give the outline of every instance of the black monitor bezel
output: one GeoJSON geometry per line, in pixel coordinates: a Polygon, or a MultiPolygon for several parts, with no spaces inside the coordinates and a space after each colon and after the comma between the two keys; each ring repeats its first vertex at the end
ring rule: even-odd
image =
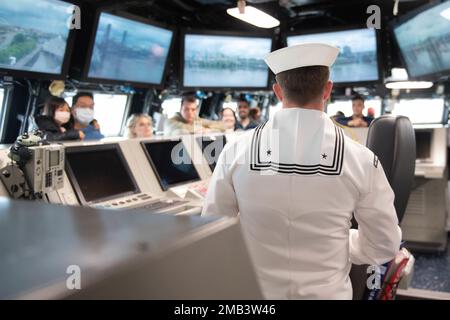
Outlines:
{"type": "MultiPolygon", "coordinates": [[[[223,148],[227,144],[228,140],[227,142],[226,134],[219,134],[215,135],[206,135],[196,136],[195,139],[198,145],[202,152],[202,156],[204,160],[207,160],[204,154],[203,146],[202,142],[206,140],[207,141],[213,141],[217,140],[217,137],[224,139],[225,144],[224,142],[223,148]]],[[[213,165],[208,163],[207,164],[210,169],[212,173],[213,172],[217,164],[217,161],[214,166],[214,168],[210,167],[213,165]]]]}
{"type": "MultiPolygon", "coordinates": [[[[69,72],[70,62],[72,56],[76,33],[76,32],[80,30],[74,29],[69,30],[69,31],[66,43],[66,47],[61,68],[61,72],[57,74],[51,73],[29,71],[19,70],[4,68],[0,67],[0,77],[6,77],[10,76],[14,78],[25,78],[43,80],[65,80],[67,77],[69,72]]],[[[79,1],[75,0],[56,0],[58,1],[68,3],[68,4],[80,6],[79,1]]]]}
{"type": "Polygon", "coordinates": [[[192,158],[188,152],[188,154],[191,159],[193,168],[197,174],[198,179],[193,179],[166,186],[163,185],[161,177],[154,162],[147,149],[146,145],[178,141],[179,143],[183,143],[183,145],[187,153],[188,150],[182,138],[178,138],[176,139],[166,139],[150,141],[144,141],[140,142],[140,144],[154,173],[162,190],[167,191],[172,188],[182,185],[189,184],[195,182],[201,181],[200,175],[192,160],[192,158]]]}
{"type": "Polygon", "coordinates": [[[110,150],[116,150],[118,155],[124,166],[126,171],[130,178],[134,186],[134,190],[122,193],[112,196],[106,197],[91,201],[86,201],[79,184],[71,167],[67,157],[65,157],[65,171],[79,201],[83,205],[90,205],[107,201],[120,198],[126,196],[140,193],[140,189],[125,158],[125,157],[118,143],[112,144],[93,145],[83,146],[67,146],[65,149],[65,154],[74,153],[95,151],[110,150]]]}
{"type": "Polygon", "coordinates": [[[375,34],[376,44],[377,66],[378,75],[378,79],[374,80],[355,81],[345,82],[337,82],[333,81],[334,87],[341,87],[364,86],[368,86],[380,84],[383,82],[383,71],[382,67],[383,63],[382,58],[383,57],[382,53],[381,38],[380,34],[377,29],[371,28],[366,28],[368,26],[354,25],[352,26],[336,27],[322,28],[309,30],[297,31],[288,32],[283,35],[283,43],[287,48],[288,44],[288,38],[294,36],[307,35],[347,31],[361,30],[368,29],[372,29],[375,34]]]}
{"type": "Polygon", "coordinates": [[[163,23],[161,23],[151,19],[145,18],[121,11],[109,10],[102,10],[100,9],[96,11],[94,23],[89,42],[86,58],[83,69],[82,78],[85,81],[93,83],[128,85],[141,88],[145,88],[164,89],[164,83],[168,70],[169,63],[173,50],[176,34],[176,29],[163,23]],[[171,42],[168,51],[168,53],[160,83],[148,83],[144,82],[120,80],[91,77],[89,75],[89,71],[91,63],[100,17],[102,13],[110,14],[122,18],[141,23],[171,31],[172,35],[171,42]]]}
{"type": "Polygon", "coordinates": [[[394,29],[409,21],[414,18],[418,15],[422,13],[446,2],[446,1],[442,2],[438,0],[435,0],[430,3],[423,5],[416,9],[411,11],[395,20],[391,21],[389,25],[390,27],[390,31],[393,37],[399,52],[400,59],[403,65],[407,71],[409,80],[424,81],[430,81],[435,82],[450,76],[450,69],[444,70],[443,71],[426,74],[419,76],[412,76],[411,74],[405,58],[401,49],[400,44],[395,33],[394,29]]]}
{"type": "Polygon", "coordinates": [[[256,38],[264,38],[271,39],[271,51],[274,51],[275,47],[275,36],[273,33],[255,32],[249,32],[227,31],[217,30],[187,29],[185,28],[180,31],[180,76],[179,74],[180,81],[180,88],[185,91],[194,90],[200,90],[221,92],[234,91],[270,91],[273,78],[270,68],[268,66],[268,77],[266,86],[262,87],[219,87],[197,86],[185,86],[184,81],[184,71],[185,41],[186,35],[198,35],[221,36],[241,37],[256,38]]]}

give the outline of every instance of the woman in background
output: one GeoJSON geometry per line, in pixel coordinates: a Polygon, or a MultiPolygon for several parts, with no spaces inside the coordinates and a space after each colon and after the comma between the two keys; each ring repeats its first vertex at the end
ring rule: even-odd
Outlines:
{"type": "Polygon", "coordinates": [[[75,140],[84,139],[84,134],[82,131],[73,129],[73,125],[71,121],[71,114],[69,106],[65,100],[61,98],[52,96],[53,97],[48,98],[44,106],[42,115],[38,116],[35,120],[39,130],[43,132],[46,139],[50,141],[75,140]]]}
{"type": "Polygon", "coordinates": [[[231,132],[236,130],[236,126],[237,120],[235,112],[230,108],[224,108],[221,112],[221,119],[227,132],[231,132]]]}
{"type": "Polygon", "coordinates": [[[127,134],[128,138],[151,138],[153,134],[152,120],[150,116],[146,114],[134,114],[130,116],[127,122],[127,128],[128,132],[127,134]]]}

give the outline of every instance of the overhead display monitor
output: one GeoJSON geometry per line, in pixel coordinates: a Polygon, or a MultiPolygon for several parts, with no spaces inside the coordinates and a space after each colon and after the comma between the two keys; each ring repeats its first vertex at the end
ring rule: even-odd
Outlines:
{"type": "Polygon", "coordinates": [[[205,136],[197,137],[197,142],[202,149],[203,157],[207,162],[212,172],[216,168],[217,161],[227,141],[226,137],[223,135],[219,135],[217,136],[205,136]]]}
{"type": "Polygon", "coordinates": [[[91,47],[87,70],[87,78],[92,80],[135,83],[136,84],[147,84],[160,85],[162,82],[173,37],[173,31],[145,22],[139,18],[131,17],[124,17],[101,12],[99,16],[94,41],[91,47]]]}
{"type": "Polygon", "coordinates": [[[394,26],[394,34],[410,78],[417,79],[421,78],[426,79],[436,80],[443,76],[450,76],[450,1],[446,1],[438,5],[423,8],[411,16],[405,17],[403,21],[394,26]]]}
{"type": "Polygon", "coordinates": [[[302,43],[318,42],[333,45],[339,48],[340,52],[335,63],[331,69],[331,78],[334,83],[348,83],[371,82],[379,80],[379,71],[376,33],[374,29],[356,29],[340,31],[308,34],[294,35],[287,37],[287,45],[290,46],[302,43]]]}
{"type": "Polygon", "coordinates": [[[108,145],[101,145],[77,147],[66,147],[66,171],[70,181],[81,203],[84,204],[96,203],[132,194],[139,193],[139,189],[132,175],[118,144],[112,144],[108,145]]]}
{"type": "Polygon", "coordinates": [[[263,59],[271,52],[272,46],[272,38],[267,37],[234,36],[205,34],[184,34],[183,82],[184,88],[257,88],[264,89],[268,88],[269,82],[269,70],[263,59]]]}
{"type": "Polygon", "coordinates": [[[70,25],[73,9],[73,4],[56,0],[16,0],[12,1],[0,1],[0,73],[5,73],[10,75],[29,76],[40,74],[59,78],[64,76],[67,70],[67,47],[70,30],[70,25]]]}
{"type": "Polygon", "coordinates": [[[181,139],[175,140],[167,140],[147,142],[143,142],[141,143],[151,165],[159,181],[161,188],[165,191],[174,186],[181,184],[200,180],[199,175],[181,139]]]}

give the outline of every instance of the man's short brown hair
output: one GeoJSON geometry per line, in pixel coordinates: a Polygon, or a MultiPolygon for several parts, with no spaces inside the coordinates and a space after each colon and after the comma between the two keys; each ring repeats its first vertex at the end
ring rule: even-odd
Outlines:
{"type": "Polygon", "coordinates": [[[196,103],[197,101],[197,99],[195,95],[184,95],[182,96],[181,105],[182,105],[186,102],[192,103],[196,103]]]}
{"type": "Polygon", "coordinates": [[[306,67],[303,67],[290,70],[279,73],[276,77],[277,83],[281,86],[284,96],[288,101],[301,105],[307,104],[319,99],[322,94],[326,84],[329,79],[330,72],[328,67],[324,66],[310,66],[306,67]]]}
{"type": "Polygon", "coordinates": [[[355,101],[359,100],[363,102],[364,104],[365,100],[361,95],[357,94],[352,97],[352,102],[355,101]]]}

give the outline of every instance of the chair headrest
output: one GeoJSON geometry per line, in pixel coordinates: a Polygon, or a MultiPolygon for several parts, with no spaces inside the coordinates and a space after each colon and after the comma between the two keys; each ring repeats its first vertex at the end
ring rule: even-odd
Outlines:
{"type": "Polygon", "coordinates": [[[402,116],[385,115],[374,120],[370,125],[367,140],[367,147],[375,153],[379,159],[383,167],[388,180],[395,194],[395,206],[399,221],[401,221],[407,205],[414,179],[416,151],[415,133],[409,118],[402,116]]]}

